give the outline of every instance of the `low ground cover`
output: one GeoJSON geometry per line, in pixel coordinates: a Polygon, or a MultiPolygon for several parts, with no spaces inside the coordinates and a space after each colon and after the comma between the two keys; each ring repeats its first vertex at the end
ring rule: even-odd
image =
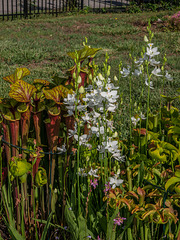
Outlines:
{"type": "Polygon", "coordinates": [[[178,239],[180,230],[179,215],[180,158],[179,145],[180,126],[179,119],[179,68],[178,59],[179,49],[177,44],[179,36],[177,31],[170,32],[162,19],[168,12],[158,14],[158,19],[152,13],[148,13],[153,25],[147,23],[147,16],[142,14],[132,15],[97,15],[75,16],[65,17],[66,22],[58,19],[34,20],[6,23],[3,32],[9,33],[9,37],[0,36],[1,40],[2,91],[0,102],[1,130],[1,156],[0,160],[1,190],[1,204],[2,224],[9,232],[0,231],[3,238],[9,238],[8,234],[14,239],[130,239],[171,239],[178,239]],[[82,35],[86,35],[88,39],[83,40],[82,35]]]}

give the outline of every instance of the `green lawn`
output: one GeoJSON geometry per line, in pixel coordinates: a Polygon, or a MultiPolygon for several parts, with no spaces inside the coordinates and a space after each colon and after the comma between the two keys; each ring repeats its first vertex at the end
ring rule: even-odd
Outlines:
{"type": "MultiPolygon", "coordinates": [[[[172,15],[175,11],[164,12],[152,12],[136,14],[130,14],[124,13],[73,15],[67,16],[51,17],[47,16],[34,19],[9,21],[0,21],[0,72],[1,96],[7,96],[9,85],[1,78],[14,72],[17,67],[26,67],[30,70],[31,74],[27,79],[30,81],[35,78],[50,80],[54,74],[63,75],[67,69],[71,67],[73,63],[71,59],[67,56],[67,52],[80,49],[85,38],[88,37],[88,44],[93,47],[102,49],[96,56],[96,63],[101,67],[107,51],[109,58],[109,63],[111,66],[111,76],[118,75],[119,71],[119,64],[121,60],[125,68],[129,62],[129,53],[138,58],[144,44],[143,38],[147,33],[147,24],[149,18],[156,20],[166,15],[172,15]]],[[[164,28],[162,23],[152,24],[152,30],[155,34],[153,42],[161,53],[159,59],[162,60],[165,52],[168,60],[166,68],[171,75],[172,73],[174,80],[172,82],[165,84],[165,94],[170,95],[174,95],[179,87],[180,71],[180,36],[179,32],[172,32],[168,31],[164,28]]],[[[125,118],[128,111],[129,82],[124,78],[120,80],[120,92],[123,96],[123,102],[119,114],[125,118]]],[[[160,88],[159,82],[155,82],[157,90],[152,91],[151,102],[151,106],[155,105],[159,102],[160,88]]],[[[137,101],[140,91],[141,81],[133,80],[133,102],[137,101]]],[[[144,100],[146,102],[146,95],[144,100]]]]}

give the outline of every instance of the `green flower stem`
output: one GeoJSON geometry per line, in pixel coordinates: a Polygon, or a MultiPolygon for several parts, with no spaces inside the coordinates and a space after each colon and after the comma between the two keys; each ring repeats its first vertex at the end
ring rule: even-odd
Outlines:
{"type": "MultiPolygon", "coordinates": [[[[80,164],[80,146],[79,142],[80,132],[80,124],[78,116],[78,109],[77,109],[79,98],[78,80],[78,79],[80,72],[80,63],[78,59],[78,55],[77,54],[76,59],[77,71],[75,81],[75,87],[76,95],[77,99],[75,105],[75,119],[77,123],[77,127],[78,141],[77,153],[76,157],[77,163],[77,169],[76,167],[77,171],[76,172],[78,173],[80,164]]],[[[80,195],[80,193],[79,174],[76,174],[77,176],[77,187],[78,193],[77,191],[78,197],[78,215],[82,214],[81,213],[80,195]]]]}
{"type": "MultiPolygon", "coordinates": [[[[31,196],[32,198],[33,203],[32,201],[33,209],[33,210],[35,222],[35,239],[38,240],[37,224],[36,221],[36,211],[35,204],[36,206],[35,199],[35,191],[34,186],[35,188],[34,184],[33,169],[32,167],[31,177],[32,181],[31,180],[32,188],[32,192],[33,196],[31,196]]],[[[24,189],[26,189],[27,180],[24,184],[24,189]]],[[[35,160],[34,162],[36,162],[35,160]]]]}
{"type": "Polygon", "coordinates": [[[148,134],[147,133],[148,133],[148,129],[149,117],[149,112],[150,98],[150,84],[151,74],[149,77],[148,64],[147,62],[146,65],[148,79],[148,91],[147,106],[147,111],[146,124],[146,142],[145,146],[146,156],[147,154],[147,143],[148,139],[147,138],[148,138],[148,134]]]}
{"type": "Polygon", "coordinates": [[[126,161],[127,169],[127,173],[128,183],[129,191],[132,191],[132,178],[131,171],[129,167],[130,165],[129,160],[126,161]]]}
{"type": "Polygon", "coordinates": [[[149,230],[148,223],[143,224],[145,225],[145,236],[144,240],[148,240],[148,234],[149,230]]]}
{"type": "Polygon", "coordinates": [[[140,232],[141,240],[144,240],[144,230],[143,223],[144,222],[140,221],[140,232]]]}
{"type": "Polygon", "coordinates": [[[21,204],[21,228],[22,236],[25,237],[25,231],[24,216],[24,211],[25,207],[24,200],[25,200],[24,195],[23,185],[21,182],[21,191],[22,195],[21,204]]]}
{"type": "MultiPolygon", "coordinates": [[[[1,137],[0,140],[0,193],[2,190],[2,184],[3,186],[2,177],[2,149],[1,145],[2,147],[1,142],[1,137]]],[[[0,201],[1,209],[0,211],[2,212],[2,197],[1,199],[1,203],[0,201]]]]}
{"type": "Polygon", "coordinates": [[[132,113],[132,75],[130,76],[129,87],[130,101],[129,113],[130,117],[130,145],[131,147],[132,139],[132,119],[131,121],[132,113]]]}

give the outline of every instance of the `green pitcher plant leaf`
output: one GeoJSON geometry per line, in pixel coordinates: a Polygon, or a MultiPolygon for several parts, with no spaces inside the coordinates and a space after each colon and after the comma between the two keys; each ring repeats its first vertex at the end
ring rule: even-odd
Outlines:
{"type": "Polygon", "coordinates": [[[40,167],[38,168],[38,172],[36,173],[35,180],[37,186],[40,187],[41,187],[47,183],[47,177],[46,170],[44,168],[40,167]]]}
{"type": "Polygon", "coordinates": [[[31,101],[31,98],[33,95],[37,90],[34,86],[22,80],[20,80],[16,81],[12,86],[11,84],[11,89],[9,93],[9,96],[18,101],[19,102],[25,102],[27,103],[31,101]]]}
{"type": "Polygon", "coordinates": [[[72,93],[72,90],[70,90],[65,87],[61,85],[58,86],[53,88],[54,89],[47,90],[43,89],[43,92],[47,100],[48,99],[53,100],[53,101],[57,103],[55,104],[62,104],[63,97],[64,99],[68,94],[72,93]]]}
{"type": "Polygon", "coordinates": [[[165,187],[166,190],[170,187],[174,185],[175,185],[175,184],[180,182],[180,177],[172,177],[166,182],[165,187]]]}
{"type": "Polygon", "coordinates": [[[84,48],[75,52],[69,52],[67,53],[69,57],[70,56],[73,60],[75,60],[77,55],[78,55],[79,61],[82,61],[89,57],[92,57],[93,58],[98,51],[102,49],[100,48],[92,48],[88,46],[84,46],[84,48]]]}
{"type": "Polygon", "coordinates": [[[14,156],[14,161],[11,161],[10,164],[10,170],[11,174],[15,177],[20,177],[29,172],[30,170],[31,172],[32,167],[33,166],[24,159],[22,159],[22,160],[15,157],[14,156]]]}
{"type": "Polygon", "coordinates": [[[24,103],[20,104],[17,108],[18,112],[21,113],[26,112],[27,111],[29,107],[26,103],[24,103]]]}
{"type": "Polygon", "coordinates": [[[7,111],[7,113],[3,115],[4,119],[11,121],[13,121],[20,120],[21,116],[22,115],[18,112],[15,112],[13,115],[13,113],[9,111],[8,113],[7,111]]]}
{"type": "Polygon", "coordinates": [[[15,73],[11,75],[4,77],[3,78],[4,80],[12,84],[13,84],[18,80],[22,80],[22,78],[30,74],[30,71],[26,68],[17,68],[15,71],[15,73]]]}

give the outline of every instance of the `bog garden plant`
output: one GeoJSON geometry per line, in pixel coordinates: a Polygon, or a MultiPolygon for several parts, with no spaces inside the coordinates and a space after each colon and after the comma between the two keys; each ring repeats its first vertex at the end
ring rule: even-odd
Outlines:
{"type": "Polygon", "coordinates": [[[108,54],[106,56],[101,70],[95,62],[95,55],[102,49],[89,47],[86,39],[81,50],[67,53],[75,62],[64,77],[54,76],[52,82],[36,78],[29,84],[23,79],[31,73],[27,68],[17,68],[13,74],[2,78],[10,84],[9,98],[0,98],[1,149],[0,160],[1,214],[8,233],[9,239],[79,239],[124,240],[139,239],[143,240],[158,239],[176,239],[180,237],[179,209],[180,205],[180,125],[179,109],[173,106],[173,101],[179,99],[178,90],[176,96],[166,96],[164,87],[166,81],[174,81],[172,77],[166,68],[167,61],[166,56],[162,56],[153,42],[153,35],[150,23],[147,28],[149,34],[144,37],[144,45],[139,57],[129,54],[130,64],[125,66],[120,62],[118,76],[111,77],[111,67],[108,63],[108,54]],[[121,139],[114,123],[114,116],[120,105],[120,90],[118,84],[119,79],[129,82],[129,135],[127,139],[121,139]],[[135,106],[132,96],[132,82],[137,77],[141,83],[141,93],[136,100],[135,106]],[[156,106],[151,106],[151,92],[156,90],[156,82],[161,83],[160,100],[156,106]],[[141,101],[146,93],[146,110],[141,101]]]}

